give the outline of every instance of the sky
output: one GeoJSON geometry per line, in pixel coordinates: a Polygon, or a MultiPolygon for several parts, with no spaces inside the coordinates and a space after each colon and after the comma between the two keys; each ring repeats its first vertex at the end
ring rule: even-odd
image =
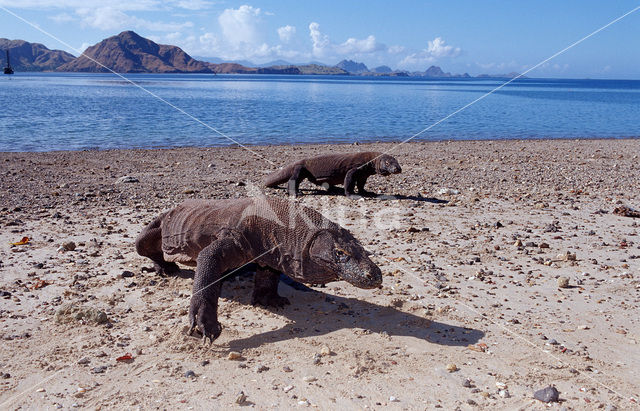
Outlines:
{"type": "MultiPolygon", "coordinates": [[[[261,63],[283,60],[293,63],[319,62],[332,65],[345,58],[365,63],[369,68],[385,65],[397,70],[422,71],[435,64],[447,72],[468,74],[523,72],[640,5],[640,1],[563,0],[509,1],[476,0],[438,1],[399,0],[339,1],[262,0],[248,1],[172,0],[0,0],[0,37],[41,43],[52,49],[62,49],[77,55],[87,47],[124,30],[132,30],[159,43],[179,46],[192,56],[217,58],[227,61],[246,61],[261,63]],[[63,44],[10,14],[7,9],[67,44],[63,44]]],[[[527,74],[532,77],[640,79],[640,9],[527,74]]]]}

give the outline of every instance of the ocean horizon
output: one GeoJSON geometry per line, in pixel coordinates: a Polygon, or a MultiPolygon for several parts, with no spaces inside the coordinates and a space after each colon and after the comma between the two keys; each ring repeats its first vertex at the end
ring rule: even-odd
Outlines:
{"type": "Polygon", "coordinates": [[[449,78],[274,75],[147,74],[126,74],[138,87],[113,74],[73,73],[17,73],[0,79],[0,97],[4,103],[0,132],[0,151],[43,151],[226,146],[235,144],[266,145],[320,143],[395,142],[412,138],[416,141],[462,140],[640,138],[640,80],[550,79],[524,78],[516,80],[448,118],[440,121],[509,80],[498,78],[449,78]]]}

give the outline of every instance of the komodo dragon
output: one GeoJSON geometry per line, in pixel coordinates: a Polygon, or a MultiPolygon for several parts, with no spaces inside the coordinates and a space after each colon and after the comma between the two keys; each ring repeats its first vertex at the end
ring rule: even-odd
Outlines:
{"type": "Polygon", "coordinates": [[[347,231],[311,209],[283,199],[261,197],[220,200],[188,200],[153,220],[136,239],[137,254],[151,258],[159,274],[178,271],[177,262],[196,267],[189,313],[190,335],[197,326],[203,335],[203,340],[209,339],[212,343],[220,334],[222,329],[217,317],[217,306],[221,288],[221,280],[225,275],[249,262],[257,263],[252,300],[252,304],[282,306],[289,303],[287,298],[279,296],[277,290],[280,270],[298,282],[319,284],[343,279],[358,287],[367,289],[378,287],[382,284],[381,270],[370,260],[361,244],[347,231]]]}
{"type": "Polygon", "coordinates": [[[364,189],[368,177],[375,174],[386,176],[402,172],[399,162],[392,156],[376,152],[362,152],[349,154],[331,154],[300,160],[283,168],[267,176],[264,182],[266,187],[274,187],[288,181],[288,195],[297,196],[299,185],[305,178],[317,185],[327,184],[331,187],[337,184],[343,184],[345,196],[359,198],[354,193],[354,186],[357,185],[358,193],[362,196],[371,194],[364,189]]]}

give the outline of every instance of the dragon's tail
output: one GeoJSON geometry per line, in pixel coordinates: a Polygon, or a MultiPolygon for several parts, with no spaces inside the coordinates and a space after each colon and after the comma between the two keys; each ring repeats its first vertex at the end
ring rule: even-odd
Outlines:
{"type": "Polygon", "coordinates": [[[293,165],[290,165],[272,173],[265,178],[264,183],[265,187],[275,187],[281,184],[287,182],[291,178],[293,171],[293,165]]]}

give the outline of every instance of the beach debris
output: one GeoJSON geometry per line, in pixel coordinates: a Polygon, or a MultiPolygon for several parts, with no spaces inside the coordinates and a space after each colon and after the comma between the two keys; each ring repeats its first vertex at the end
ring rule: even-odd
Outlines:
{"type": "Polygon", "coordinates": [[[230,360],[240,360],[243,358],[241,354],[241,353],[234,351],[230,351],[227,357],[230,360]]]}
{"type": "Polygon", "coordinates": [[[332,354],[332,352],[330,348],[326,345],[323,345],[325,346],[322,346],[320,353],[323,356],[328,356],[332,354]]]}
{"type": "Polygon", "coordinates": [[[489,349],[488,348],[487,344],[483,343],[481,343],[474,345],[475,344],[470,344],[466,347],[469,349],[473,351],[480,352],[485,352],[489,349]]]}
{"type": "Polygon", "coordinates": [[[557,284],[559,288],[569,288],[569,278],[564,276],[562,276],[557,279],[557,284]]]}
{"type": "Polygon", "coordinates": [[[36,278],[32,284],[33,285],[29,286],[29,289],[34,290],[39,289],[51,284],[50,282],[37,278],[36,278]]]}
{"type": "Polygon", "coordinates": [[[616,207],[613,211],[614,214],[627,217],[636,218],[640,218],[640,210],[637,210],[627,206],[619,206],[621,207],[616,207]]]}
{"type": "Polygon", "coordinates": [[[10,243],[12,246],[16,246],[29,244],[30,240],[30,238],[26,236],[24,236],[21,240],[16,242],[10,243]]]}
{"type": "Polygon", "coordinates": [[[237,396],[236,395],[235,402],[236,404],[241,405],[246,402],[247,397],[245,393],[242,391],[241,390],[237,396]]]}
{"type": "Polygon", "coordinates": [[[555,402],[559,402],[559,393],[557,389],[552,386],[548,386],[548,387],[538,390],[534,392],[534,398],[545,403],[555,402]]]}
{"type": "Polygon", "coordinates": [[[127,353],[124,355],[116,358],[117,363],[118,362],[124,362],[128,363],[132,362],[134,358],[131,353],[127,353]]]}
{"type": "Polygon", "coordinates": [[[75,242],[71,241],[67,241],[62,243],[61,247],[63,250],[64,251],[73,251],[76,249],[76,245],[75,242]]]}
{"type": "Polygon", "coordinates": [[[137,183],[140,181],[136,178],[131,176],[122,176],[116,180],[116,184],[129,183],[137,183]]]}
{"type": "Polygon", "coordinates": [[[77,306],[73,304],[65,304],[57,310],[54,316],[55,321],[59,323],[66,323],[74,321],[81,321],[98,324],[103,324],[108,322],[108,317],[106,313],[102,311],[92,307],[77,306]]]}

